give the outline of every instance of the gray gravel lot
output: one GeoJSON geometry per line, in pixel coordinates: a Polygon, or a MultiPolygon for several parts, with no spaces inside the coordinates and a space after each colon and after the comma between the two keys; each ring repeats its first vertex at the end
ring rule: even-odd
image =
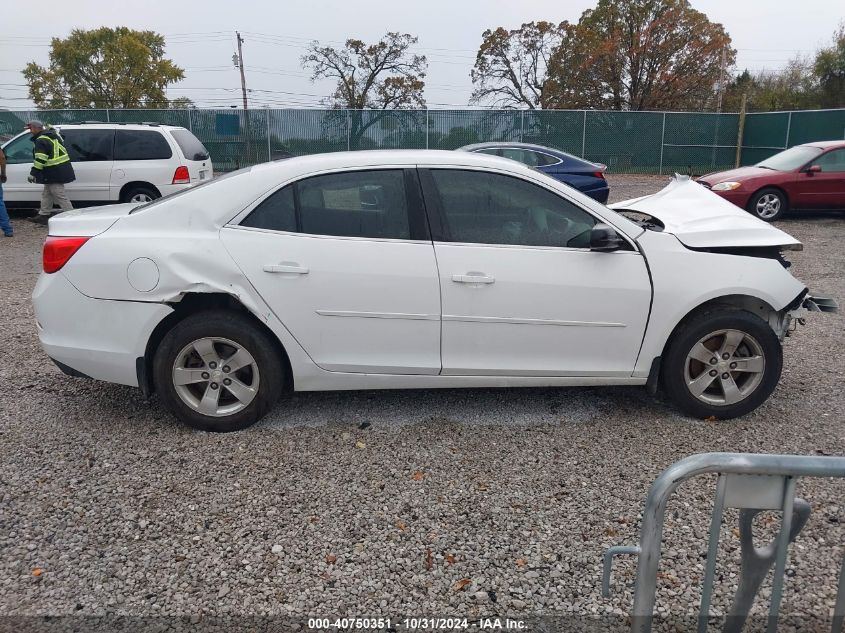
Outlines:
{"type": "MultiPolygon", "coordinates": [[[[642,505],[649,484],[665,467],[688,454],[710,451],[845,454],[845,322],[842,315],[814,315],[786,344],[782,384],[764,406],[744,419],[717,423],[690,419],[638,388],[596,388],[324,393],[295,394],[252,430],[224,436],[191,431],[172,420],[154,399],[147,403],[135,389],[66,377],[56,370],[38,347],[29,297],[38,273],[43,229],[17,219],[15,238],[0,241],[3,344],[0,348],[0,615],[99,615],[271,616],[618,614],[630,609],[633,562],[619,559],[610,600],[600,597],[601,555],[607,545],[636,542],[642,505]]],[[[791,552],[783,611],[799,618],[829,618],[834,604],[837,574],[845,549],[845,486],[828,480],[800,483],[800,494],[813,504],[813,516],[791,552]]],[[[670,505],[659,586],[658,608],[682,615],[696,612],[714,480],[686,484],[670,505]]],[[[794,274],[817,292],[845,299],[845,213],[787,219],[778,225],[805,242],[805,251],[791,254],[794,274]]],[[[738,556],[735,514],[726,514],[715,605],[722,610],[735,588],[738,556]]],[[[667,178],[618,176],[610,180],[614,199],[654,192],[667,178]]]]}

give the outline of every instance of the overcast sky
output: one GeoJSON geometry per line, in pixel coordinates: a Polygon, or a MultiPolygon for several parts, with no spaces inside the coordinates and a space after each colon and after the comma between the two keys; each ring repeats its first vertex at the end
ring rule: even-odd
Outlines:
{"type": "MultiPolygon", "coordinates": [[[[131,2],[92,0],[68,0],[42,3],[6,2],[0,17],[0,108],[31,107],[20,71],[29,60],[47,64],[50,37],[64,37],[74,28],[88,29],[106,25],[155,30],[167,37],[167,55],[185,70],[186,79],[169,89],[169,97],[188,96],[199,106],[226,107],[240,103],[240,80],[232,62],[236,29],[242,32],[251,106],[260,107],[312,107],[333,90],[332,82],[311,83],[299,60],[309,40],[338,44],[350,36],[373,42],[387,31],[407,32],[419,36],[418,51],[430,59],[425,96],[431,108],[466,105],[472,89],[469,75],[483,30],[500,26],[513,28],[531,20],[577,21],[582,11],[595,5],[591,0],[316,0],[289,1],[219,0],[188,1],[138,0],[131,2]]],[[[835,27],[845,16],[842,0],[692,0],[693,6],[726,27],[738,52],[738,69],[772,71],[796,54],[809,54],[830,42],[835,27]]]]}

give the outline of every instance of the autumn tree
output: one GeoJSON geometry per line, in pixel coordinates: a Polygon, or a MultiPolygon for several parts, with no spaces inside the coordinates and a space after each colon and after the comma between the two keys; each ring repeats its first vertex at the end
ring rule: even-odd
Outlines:
{"type": "Polygon", "coordinates": [[[484,103],[505,107],[544,108],[549,107],[547,87],[547,70],[550,59],[572,27],[566,20],[557,25],[546,21],[524,23],[520,28],[509,30],[502,27],[486,30],[482,35],[482,41],[470,76],[475,87],[471,97],[472,103],[484,103]]]}
{"type": "Polygon", "coordinates": [[[137,31],[123,27],[113,28],[103,27],[95,30],[73,30],[66,39],[52,38],[48,67],[43,67],[34,62],[28,64],[22,72],[29,88],[29,95],[38,108],[127,108],[156,107],[168,101],[165,92],[167,86],[184,78],[184,71],[164,56],[165,39],[154,31],[137,31]]]}
{"type": "Polygon", "coordinates": [[[573,66],[584,71],[575,77],[582,83],[573,87],[591,95],[594,100],[593,106],[619,110],[689,109],[705,107],[712,99],[714,88],[721,79],[723,52],[726,67],[731,67],[735,60],[735,50],[730,47],[731,40],[721,25],[710,21],[705,14],[692,8],[687,0],[599,0],[595,9],[585,11],[580,18],[575,35],[578,43],[569,50],[563,49],[553,58],[549,72],[552,77],[567,76],[573,66]]]}
{"type": "Polygon", "coordinates": [[[819,100],[819,106],[823,108],[838,108],[845,107],[845,23],[841,23],[838,29],[834,34],[833,43],[831,47],[824,48],[817,52],[813,68],[814,73],[818,80],[819,100]]]}
{"type": "Polygon", "coordinates": [[[330,107],[351,109],[350,143],[354,147],[358,147],[366,131],[377,123],[391,116],[390,111],[396,109],[425,108],[424,81],[427,68],[426,56],[413,54],[410,49],[418,41],[413,35],[390,32],[375,44],[369,44],[357,39],[348,39],[342,48],[321,45],[316,40],[309,45],[307,54],[301,58],[302,63],[312,70],[312,81],[325,78],[336,80],[335,90],[325,101],[330,107]],[[378,111],[364,114],[364,110],[378,111]]]}

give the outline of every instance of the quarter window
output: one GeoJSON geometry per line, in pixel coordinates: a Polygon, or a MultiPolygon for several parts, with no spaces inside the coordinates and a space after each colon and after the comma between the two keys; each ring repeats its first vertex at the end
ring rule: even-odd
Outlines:
{"type": "Polygon", "coordinates": [[[114,130],[92,129],[85,130],[77,129],[65,129],[60,132],[69,156],[72,162],[113,161],[114,130]]]}
{"type": "Polygon", "coordinates": [[[590,232],[596,221],[591,215],[573,203],[548,190],[518,178],[477,171],[432,169],[431,174],[439,196],[442,218],[449,239],[454,242],[583,248],[589,248],[590,232]]]}
{"type": "Polygon", "coordinates": [[[297,230],[294,191],[294,185],[289,185],[276,191],[258,205],[242,222],[242,226],[272,230],[293,232],[297,230]]]}
{"type": "Polygon", "coordinates": [[[115,138],[115,160],[145,160],[168,159],[172,157],[172,151],[170,145],[160,132],[153,130],[117,130],[115,138]]]}
{"type": "Polygon", "coordinates": [[[308,234],[348,237],[403,239],[411,239],[408,202],[403,170],[370,170],[329,174],[307,178],[279,190],[263,201],[241,222],[242,226],[283,231],[295,231],[308,234]]]}

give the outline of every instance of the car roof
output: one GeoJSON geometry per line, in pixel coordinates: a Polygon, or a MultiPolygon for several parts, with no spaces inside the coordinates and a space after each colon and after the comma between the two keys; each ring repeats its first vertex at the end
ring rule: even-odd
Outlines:
{"type": "Polygon", "coordinates": [[[119,129],[142,130],[156,129],[169,130],[187,129],[185,127],[153,123],[118,123],[98,122],[93,121],[89,122],[63,123],[52,124],[52,127],[63,129],[73,128],[84,129],[119,129]]]}
{"type": "Polygon", "coordinates": [[[572,156],[571,154],[555,148],[530,143],[518,142],[501,141],[499,142],[487,142],[471,144],[458,148],[459,151],[471,151],[479,149],[492,148],[513,148],[539,151],[548,153],[561,154],[572,156]]]}
{"type": "Polygon", "coordinates": [[[458,148],[458,151],[473,152],[483,149],[498,148],[509,148],[522,149],[540,152],[561,159],[565,158],[570,160],[577,161],[586,165],[594,165],[595,163],[586,159],[555,148],[529,143],[500,141],[502,142],[487,142],[468,145],[458,148]]]}
{"type": "Polygon", "coordinates": [[[512,160],[496,156],[448,150],[359,150],[306,155],[259,164],[252,167],[251,172],[257,173],[267,170],[300,174],[318,171],[373,166],[412,166],[420,164],[433,166],[504,167],[510,170],[524,170],[529,173],[533,173],[531,169],[512,160]]]}
{"type": "Polygon", "coordinates": [[[845,140],[830,140],[826,141],[820,141],[805,143],[800,146],[813,147],[823,149],[829,149],[842,147],[845,148],[845,140]]]}

